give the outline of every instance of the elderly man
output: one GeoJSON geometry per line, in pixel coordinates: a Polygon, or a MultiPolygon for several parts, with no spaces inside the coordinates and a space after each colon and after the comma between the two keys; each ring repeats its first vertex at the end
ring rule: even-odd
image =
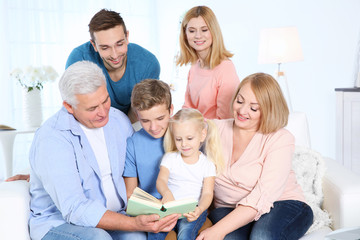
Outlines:
{"type": "Polygon", "coordinates": [[[126,151],[126,139],[134,133],[130,122],[126,115],[116,109],[110,107],[111,102],[106,86],[106,80],[102,71],[96,64],[86,61],[81,61],[70,66],[65,72],[60,80],[59,85],[64,107],[42,125],[36,133],[30,152],[31,177],[30,182],[31,204],[31,213],[29,222],[31,239],[45,239],[146,239],[146,232],[170,231],[178,219],[179,215],[171,215],[160,220],[158,215],[146,215],[135,217],[130,217],[124,214],[127,201],[125,184],[122,176],[126,151]]]}

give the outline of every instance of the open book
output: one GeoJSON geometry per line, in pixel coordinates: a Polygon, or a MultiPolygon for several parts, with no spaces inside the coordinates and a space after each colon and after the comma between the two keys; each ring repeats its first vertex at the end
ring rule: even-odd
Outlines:
{"type": "Polygon", "coordinates": [[[164,204],[158,199],[141,189],[137,187],[129,199],[127,208],[126,213],[132,216],[151,214],[158,214],[162,218],[166,216],[174,213],[178,213],[182,214],[194,211],[198,203],[198,201],[194,199],[188,199],[176,200],[168,202],[164,204]]]}

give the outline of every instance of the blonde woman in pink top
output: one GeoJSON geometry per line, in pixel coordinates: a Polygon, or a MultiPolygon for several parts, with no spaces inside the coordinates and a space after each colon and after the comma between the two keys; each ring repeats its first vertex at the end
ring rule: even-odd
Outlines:
{"type": "Polygon", "coordinates": [[[280,88],[275,79],[268,74],[256,73],[247,77],[242,81],[237,89],[236,94],[232,102],[233,119],[216,121],[222,141],[225,163],[225,171],[215,181],[214,207],[209,216],[214,225],[201,233],[196,240],[223,239],[249,239],[253,240],[258,239],[264,240],[271,239],[298,239],[304,235],[313,222],[313,213],[310,207],[306,204],[301,187],[297,184],[294,172],[291,167],[294,148],[294,138],[291,133],[284,129],[287,124],[289,112],[287,105],[280,88]]]}
{"type": "Polygon", "coordinates": [[[188,81],[185,96],[185,102],[182,108],[194,108],[199,110],[207,119],[224,119],[231,118],[230,103],[239,81],[234,65],[229,58],[234,55],[225,49],[221,30],[215,15],[211,9],[205,6],[198,6],[189,10],[186,14],[181,24],[180,41],[180,54],[177,60],[177,64],[181,66],[190,63],[192,64],[188,77],[188,81]]]}

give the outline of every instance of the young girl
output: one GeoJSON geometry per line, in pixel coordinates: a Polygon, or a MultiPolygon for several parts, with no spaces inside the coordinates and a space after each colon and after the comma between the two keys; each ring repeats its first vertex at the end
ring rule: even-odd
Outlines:
{"type": "MultiPolygon", "coordinates": [[[[158,191],[163,197],[163,203],[174,200],[189,198],[193,198],[199,200],[198,205],[194,211],[184,215],[186,218],[179,219],[175,227],[178,240],[186,240],[195,239],[199,230],[205,221],[207,214],[207,209],[211,204],[213,196],[214,184],[216,173],[220,173],[223,169],[223,158],[221,150],[218,132],[215,124],[210,120],[206,120],[198,110],[189,108],[178,111],[169,122],[169,126],[164,139],[164,144],[165,154],[161,163],[156,185],[158,191]],[[200,148],[204,149],[204,154],[199,150],[200,148]]],[[[167,233],[160,233],[156,234],[150,233],[148,239],[165,239],[167,233]]]]}
{"type": "Polygon", "coordinates": [[[197,6],[190,9],[184,17],[181,24],[180,41],[180,54],[177,60],[177,65],[182,66],[191,63],[191,68],[188,75],[188,79],[183,108],[194,108],[199,110],[205,118],[212,119],[226,119],[232,117],[230,109],[230,102],[236,88],[240,82],[233,63],[230,59],[233,55],[225,47],[220,27],[215,15],[211,9],[205,6],[197,6]]]}

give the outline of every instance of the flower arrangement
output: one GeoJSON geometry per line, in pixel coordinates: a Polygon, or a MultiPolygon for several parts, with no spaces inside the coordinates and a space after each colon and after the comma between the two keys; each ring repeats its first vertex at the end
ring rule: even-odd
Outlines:
{"type": "Polygon", "coordinates": [[[46,66],[38,67],[28,66],[26,69],[22,69],[18,68],[14,69],[10,74],[11,78],[17,80],[19,84],[29,92],[35,89],[42,90],[43,88],[43,84],[46,82],[51,82],[55,81],[58,76],[58,74],[54,69],[54,68],[50,66],[46,66]]]}

